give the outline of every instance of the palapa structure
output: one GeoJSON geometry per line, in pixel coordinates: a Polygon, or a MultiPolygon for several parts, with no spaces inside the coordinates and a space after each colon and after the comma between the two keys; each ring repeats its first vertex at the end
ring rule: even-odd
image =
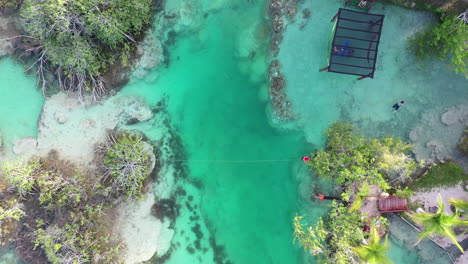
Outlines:
{"type": "Polygon", "coordinates": [[[384,15],[366,13],[340,8],[338,12],[332,20],[336,20],[333,37],[329,47],[330,51],[328,66],[319,70],[344,74],[348,74],[360,76],[360,80],[368,77],[373,78],[376,65],[378,50],[383,24],[384,15]]]}

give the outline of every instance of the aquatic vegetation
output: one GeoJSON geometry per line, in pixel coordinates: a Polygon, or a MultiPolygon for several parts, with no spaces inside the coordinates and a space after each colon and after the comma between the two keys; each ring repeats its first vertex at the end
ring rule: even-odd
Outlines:
{"type": "Polygon", "coordinates": [[[151,163],[150,152],[145,146],[141,137],[133,135],[122,134],[120,135],[113,135],[111,134],[107,143],[106,152],[103,162],[106,170],[105,174],[110,176],[112,187],[114,191],[123,193],[127,197],[132,199],[140,197],[142,193],[143,182],[148,176],[151,163]]]}
{"type": "Polygon", "coordinates": [[[386,254],[389,248],[389,243],[386,237],[384,243],[380,243],[380,236],[376,227],[372,227],[370,233],[370,238],[368,243],[359,247],[353,248],[353,251],[357,253],[361,259],[367,263],[374,264],[387,264],[392,263],[386,254]]]}
{"type": "Polygon", "coordinates": [[[424,227],[424,231],[420,233],[420,238],[416,244],[418,244],[421,240],[429,237],[435,235],[441,235],[447,237],[463,252],[463,248],[461,246],[457,241],[453,228],[457,226],[468,226],[468,221],[460,219],[458,211],[453,214],[444,214],[444,205],[442,201],[442,197],[439,195],[438,202],[438,210],[436,214],[433,214],[425,212],[410,215],[411,218],[422,225],[424,227]]]}
{"type": "Polygon", "coordinates": [[[466,50],[468,46],[467,42],[468,38],[468,25],[465,21],[454,16],[443,16],[440,23],[435,23],[429,27],[426,31],[417,35],[413,42],[413,47],[416,55],[423,58],[435,56],[443,60],[449,59],[455,70],[458,73],[464,74],[468,79],[468,54],[466,50]]]}
{"type": "Polygon", "coordinates": [[[25,32],[38,41],[38,45],[30,50],[38,53],[38,60],[34,63],[38,66],[37,74],[42,83],[42,88],[45,89],[47,83],[45,77],[47,62],[50,62],[58,78],[60,87],[65,90],[77,91],[81,94],[85,91],[92,91],[95,96],[101,95],[105,92],[104,81],[102,76],[108,66],[114,63],[121,53],[126,54],[131,46],[135,41],[134,36],[140,34],[146,24],[150,21],[152,0],[120,0],[114,1],[92,0],[65,1],[53,0],[38,1],[30,0],[24,0],[20,7],[21,25],[25,32]]]}

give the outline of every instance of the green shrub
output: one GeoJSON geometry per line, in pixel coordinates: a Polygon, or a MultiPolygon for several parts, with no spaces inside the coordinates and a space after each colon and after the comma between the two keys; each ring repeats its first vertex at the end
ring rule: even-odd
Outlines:
{"type": "Polygon", "coordinates": [[[83,183],[78,175],[70,178],[69,178],[59,172],[51,171],[43,171],[37,178],[37,186],[39,190],[39,202],[41,205],[45,205],[46,209],[50,210],[59,209],[65,206],[75,207],[79,204],[83,196],[85,196],[85,191],[83,187],[83,183]]]}
{"type": "Polygon", "coordinates": [[[12,200],[2,201],[0,204],[0,246],[3,246],[8,238],[8,237],[14,228],[16,222],[20,220],[25,214],[17,200],[13,199],[12,200]]]}
{"type": "Polygon", "coordinates": [[[48,60],[56,69],[61,87],[65,89],[72,89],[82,92],[86,90],[92,90],[99,93],[103,92],[103,81],[101,77],[106,68],[118,58],[120,49],[126,41],[135,42],[132,36],[140,33],[145,25],[149,23],[151,16],[151,0],[115,0],[111,1],[101,0],[24,0],[20,9],[22,29],[40,42],[40,53],[38,62],[40,78],[43,78],[44,65],[48,60]]]}
{"type": "Polygon", "coordinates": [[[21,198],[25,198],[27,194],[31,192],[35,183],[35,174],[37,174],[41,166],[38,158],[33,158],[27,161],[22,159],[18,159],[11,161],[6,161],[1,163],[0,168],[9,184],[10,185],[15,188],[21,198]]]}
{"type": "Polygon", "coordinates": [[[446,162],[444,163],[439,163],[428,170],[426,174],[417,179],[411,184],[411,188],[416,190],[421,189],[428,189],[438,187],[454,186],[464,180],[468,180],[468,175],[464,173],[464,169],[455,163],[451,162],[446,162]]]}
{"type": "Polygon", "coordinates": [[[441,18],[441,22],[432,24],[427,30],[417,35],[413,43],[414,50],[416,55],[422,58],[426,58],[435,56],[443,60],[449,59],[455,70],[458,73],[464,74],[468,79],[468,52],[466,51],[468,48],[468,26],[464,21],[460,20],[453,16],[445,16],[441,18]]]}
{"type": "Polygon", "coordinates": [[[464,154],[466,156],[468,156],[468,130],[464,130],[463,136],[462,137],[458,145],[457,146],[458,150],[464,154]]]}
{"type": "Polygon", "coordinates": [[[316,153],[308,164],[312,167],[318,176],[333,178],[336,184],[342,184],[349,188],[356,181],[361,182],[368,181],[369,184],[377,185],[384,190],[390,188],[384,177],[391,178],[399,178],[403,180],[415,170],[418,166],[413,159],[405,154],[411,150],[411,145],[404,143],[398,139],[386,138],[382,140],[372,139],[368,139],[359,134],[354,132],[354,128],[350,123],[336,122],[330,128],[327,132],[328,139],[325,151],[320,151],[316,153]]]}
{"type": "Polygon", "coordinates": [[[112,140],[111,144],[107,149],[103,162],[107,171],[106,174],[111,176],[112,185],[115,191],[124,193],[129,198],[133,199],[141,196],[144,181],[149,175],[149,168],[151,164],[150,154],[151,155],[145,147],[141,137],[123,134],[118,136],[112,140]]]}
{"type": "Polygon", "coordinates": [[[37,227],[33,233],[35,249],[39,247],[43,249],[49,261],[54,264],[65,263],[75,264],[76,263],[116,263],[115,259],[119,252],[121,246],[113,247],[106,247],[110,241],[110,237],[101,235],[95,227],[100,227],[106,223],[90,220],[87,215],[80,217],[74,213],[74,218],[71,222],[60,225],[56,223],[45,227],[43,222],[39,221],[37,227]]]}
{"type": "Polygon", "coordinates": [[[331,205],[332,208],[325,223],[320,219],[315,227],[307,227],[307,225],[302,223],[303,216],[296,216],[293,221],[294,231],[294,239],[313,255],[319,255],[320,263],[329,264],[345,264],[358,263],[359,258],[352,248],[359,246],[365,237],[362,228],[364,225],[363,216],[357,211],[349,212],[347,207],[334,201],[331,205]]]}

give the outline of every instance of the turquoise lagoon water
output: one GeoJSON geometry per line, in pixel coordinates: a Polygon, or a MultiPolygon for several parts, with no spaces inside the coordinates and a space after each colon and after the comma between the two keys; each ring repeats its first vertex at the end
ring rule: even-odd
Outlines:
{"type": "Polygon", "coordinates": [[[175,249],[167,263],[302,263],[303,251],[292,244],[291,220],[303,202],[298,193],[299,180],[308,174],[299,158],[310,150],[301,133],[275,129],[269,124],[266,111],[267,101],[261,89],[266,89],[266,73],[265,48],[256,49],[255,60],[241,57],[251,40],[239,38],[250,25],[257,27],[254,36],[257,42],[265,42],[266,27],[262,4],[256,4],[240,10],[224,9],[215,14],[210,14],[199,31],[187,37],[178,39],[176,46],[170,51],[171,63],[168,69],[161,72],[157,81],[153,83],[133,83],[121,92],[131,94],[137,93],[155,101],[163,94],[167,99],[168,110],[186,148],[187,159],[196,161],[188,163],[188,180],[183,184],[192,200],[179,198],[183,206],[181,216],[176,225],[175,249]],[[200,162],[196,160],[226,160],[215,162],[200,162]],[[277,160],[264,162],[250,162],[256,160],[277,160]],[[249,162],[227,162],[242,160],[249,162]]]}
{"type": "Polygon", "coordinates": [[[15,140],[30,136],[37,137],[37,123],[44,100],[40,92],[34,89],[36,79],[23,73],[23,67],[7,57],[4,57],[0,59],[0,113],[2,114],[0,124],[0,138],[3,138],[7,153],[11,151],[15,140]]]}
{"type": "MultiPolygon", "coordinates": [[[[268,34],[263,1],[191,1],[202,9],[210,5],[212,10],[199,13],[200,26],[195,30],[178,36],[176,44],[169,48],[170,63],[167,68],[154,70],[146,80],[134,80],[121,91],[120,95],[140,94],[152,106],[164,99],[168,113],[184,147],[186,163],[185,176],[179,182],[185,193],[178,196],[181,212],[175,226],[176,233],[171,254],[165,263],[173,264],[188,263],[316,263],[301,249],[292,243],[291,218],[298,212],[305,213],[312,223],[327,212],[325,203],[308,200],[311,188],[331,188],[326,184],[314,180],[299,158],[324,144],[323,132],[333,120],[344,119],[351,120],[370,134],[379,135],[392,134],[406,136],[411,124],[418,120],[421,111],[429,107],[440,108],[466,102],[463,90],[466,80],[451,73],[443,63],[433,62],[424,68],[412,63],[412,58],[406,50],[404,39],[431,19],[423,13],[410,12],[392,7],[380,6],[374,11],[386,14],[381,52],[375,79],[357,82],[354,77],[317,72],[326,62],[324,54],[331,26],[328,22],[342,1],[306,1],[303,6],[312,9],[312,16],[303,30],[299,29],[300,20],[288,28],[280,55],[288,83],[288,90],[297,118],[285,128],[280,125],[271,125],[268,103],[266,43],[268,34]],[[393,102],[405,97],[410,103],[397,115],[391,115],[388,110],[393,102]]],[[[40,94],[33,89],[34,79],[18,74],[23,70],[11,61],[3,59],[0,63],[2,90],[8,85],[10,76],[15,76],[15,87],[24,82],[26,94],[4,94],[17,97],[6,100],[4,114],[10,102],[31,99],[29,110],[15,108],[12,115],[1,120],[23,120],[1,129],[10,129],[8,136],[12,138],[36,135],[36,123],[42,101],[40,94]]],[[[400,243],[391,235],[392,247],[390,254],[395,263],[425,263],[417,249],[407,250],[407,244],[400,243]]],[[[151,138],[156,129],[143,124],[144,132],[151,138]]]]}

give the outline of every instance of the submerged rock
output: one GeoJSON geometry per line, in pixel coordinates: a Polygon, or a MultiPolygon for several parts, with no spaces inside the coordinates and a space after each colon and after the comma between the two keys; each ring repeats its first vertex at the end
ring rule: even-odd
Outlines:
{"type": "Polygon", "coordinates": [[[462,105],[458,105],[460,106],[454,106],[447,109],[442,113],[441,118],[441,122],[449,126],[459,123],[466,123],[468,120],[468,106],[462,105]]]}
{"type": "Polygon", "coordinates": [[[119,209],[120,215],[117,224],[114,229],[122,238],[126,245],[125,252],[125,263],[130,264],[134,264],[149,260],[156,254],[161,257],[169,250],[171,241],[174,234],[174,230],[170,228],[170,221],[163,222],[159,220],[150,213],[155,200],[154,194],[150,191],[139,201],[121,205],[119,209]]]}
{"type": "Polygon", "coordinates": [[[37,150],[38,142],[34,137],[27,137],[16,141],[13,148],[13,152],[17,155],[30,155],[35,154],[36,150],[37,150]]]}
{"type": "Polygon", "coordinates": [[[68,116],[67,116],[61,112],[55,112],[55,119],[58,123],[63,124],[67,122],[68,120],[68,116]]]}
{"type": "Polygon", "coordinates": [[[441,161],[445,160],[450,159],[452,158],[450,154],[448,153],[447,149],[444,145],[444,144],[437,140],[433,139],[434,140],[431,140],[426,143],[426,147],[432,148],[431,158],[434,160],[438,160],[441,161]]]}
{"type": "Polygon", "coordinates": [[[21,35],[21,33],[17,31],[14,25],[12,16],[7,16],[9,17],[2,16],[4,17],[0,17],[0,57],[4,56],[5,55],[13,54],[16,48],[21,42],[21,38],[11,38],[18,35],[21,35]]]}

